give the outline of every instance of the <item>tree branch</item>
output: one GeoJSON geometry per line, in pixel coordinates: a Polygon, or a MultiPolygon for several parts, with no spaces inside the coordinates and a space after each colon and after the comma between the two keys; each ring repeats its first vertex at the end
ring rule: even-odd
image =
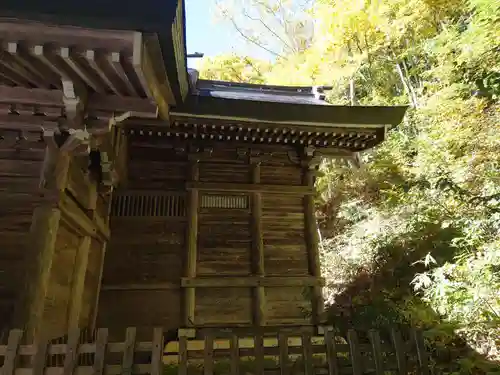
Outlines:
{"type": "Polygon", "coordinates": [[[282,44],[293,52],[298,52],[292,47],[283,39],[267,25],[263,22],[263,20],[259,18],[260,19],[255,18],[250,15],[245,11],[243,11],[244,16],[253,21],[257,21],[260,23],[271,33],[278,39],[279,39],[282,44]]]}
{"type": "Polygon", "coordinates": [[[261,48],[275,56],[283,59],[286,60],[286,58],[282,55],[278,53],[271,50],[260,43],[247,36],[238,26],[235,21],[233,17],[229,17],[229,19],[233,25],[233,26],[236,30],[243,38],[252,43],[260,48],[261,48]]]}

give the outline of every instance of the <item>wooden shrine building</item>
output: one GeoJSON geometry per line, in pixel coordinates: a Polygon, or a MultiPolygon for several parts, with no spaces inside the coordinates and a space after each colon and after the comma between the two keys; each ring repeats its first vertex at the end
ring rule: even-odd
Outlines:
{"type": "Polygon", "coordinates": [[[314,326],[321,324],[323,303],[314,204],[314,180],[321,157],[350,157],[383,141],[387,130],[402,121],[405,107],[355,107],[327,105],[321,87],[282,87],[197,80],[196,72],[188,72],[186,60],[184,8],[183,0],[144,0],[135,2],[47,0],[1,0],[0,13],[0,329],[24,328],[32,337],[43,334],[56,339],[72,328],[108,327],[111,333],[128,326],[202,329],[206,327],[235,328],[314,326]]]}

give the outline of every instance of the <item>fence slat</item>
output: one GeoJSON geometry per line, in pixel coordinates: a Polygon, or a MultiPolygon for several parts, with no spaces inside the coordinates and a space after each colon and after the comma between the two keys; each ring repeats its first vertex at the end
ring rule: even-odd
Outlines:
{"type": "Polygon", "coordinates": [[[384,375],[384,372],[381,345],[381,341],[379,332],[375,330],[369,330],[369,337],[372,348],[374,364],[375,366],[375,373],[378,375],[384,375]]]}
{"type": "Polygon", "coordinates": [[[324,336],[326,348],[327,359],[329,375],[338,375],[339,371],[337,357],[337,352],[336,348],[335,335],[334,331],[326,330],[324,336]]]}
{"type": "Polygon", "coordinates": [[[68,336],[68,340],[66,348],[66,353],[64,359],[64,369],[63,371],[64,375],[72,375],[77,364],[78,358],[78,349],[80,338],[80,329],[75,329],[70,332],[68,336]]]}
{"type": "Polygon", "coordinates": [[[15,329],[10,331],[7,345],[6,354],[4,358],[4,364],[2,368],[2,375],[12,375],[14,374],[17,361],[17,355],[20,343],[23,335],[23,330],[15,329]]]}
{"type": "Polygon", "coordinates": [[[419,364],[419,373],[422,375],[430,375],[429,365],[428,360],[427,354],[426,352],[424,339],[420,330],[412,330],[412,334],[417,352],[417,356],[419,364]]]}
{"type": "Polygon", "coordinates": [[[101,328],[97,331],[96,346],[94,361],[93,368],[94,375],[102,375],[104,370],[108,336],[108,329],[101,328]]]}
{"type": "MultiPolygon", "coordinates": [[[[178,375],[188,375],[188,364],[204,364],[203,375],[214,375],[218,356],[230,357],[230,375],[237,375],[241,373],[241,355],[255,357],[252,374],[263,374],[266,370],[265,355],[279,356],[279,375],[290,375],[295,366],[290,366],[292,360],[302,351],[301,355],[296,364],[304,369],[297,369],[305,375],[314,375],[315,369],[314,354],[320,351],[323,359],[326,355],[328,375],[337,375],[346,371],[353,375],[361,375],[370,369],[376,375],[383,375],[389,366],[386,362],[392,357],[398,366],[391,362],[390,368],[399,375],[418,369],[417,374],[430,375],[429,358],[421,331],[411,330],[412,351],[417,357],[417,364],[411,363],[411,369],[407,357],[406,346],[399,331],[393,328],[390,332],[392,344],[382,343],[379,331],[373,330],[368,331],[369,344],[365,343],[360,344],[356,330],[352,329],[347,332],[348,345],[335,343],[335,331],[325,330],[323,337],[312,336],[310,332],[294,333],[278,332],[274,339],[264,340],[264,333],[260,331],[254,335],[253,340],[249,339],[248,331],[241,339],[234,333],[221,342],[215,340],[214,333],[209,331],[204,341],[196,339],[188,344],[188,337],[179,337],[178,345],[172,346],[168,353],[178,351],[178,359],[167,353],[167,362],[178,364],[178,375]],[[343,368],[343,352],[349,352],[351,369],[343,368]],[[368,362],[373,357],[373,364],[368,362]],[[365,352],[368,358],[364,358],[365,352]]],[[[136,329],[132,327],[127,329],[125,342],[108,343],[108,329],[100,329],[96,331],[95,342],[82,344],[80,330],[72,330],[69,335],[52,341],[68,343],[54,344],[47,340],[41,340],[32,345],[20,345],[24,333],[20,330],[12,330],[6,346],[0,346],[0,358],[3,357],[4,365],[0,375],[42,375],[49,374],[69,375],[78,374],[82,371],[89,375],[131,375],[137,373],[149,373],[153,375],[162,375],[163,369],[162,365],[164,346],[162,328],[154,328],[152,341],[137,343],[136,329]],[[151,355],[151,364],[134,364],[135,351],[149,351],[151,355]],[[106,354],[114,352],[122,354],[122,364],[106,366],[106,354]],[[29,355],[32,369],[15,367],[25,365],[25,361],[18,363],[17,359],[29,355]],[[92,355],[93,361],[87,364],[79,361],[85,354],[92,355]],[[49,355],[58,356],[59,363],[50,365],[49,355]]]]}
{"type": "Polygon", "coordinates": [[[353,375],[361,375],[363,372],[363,366],[361,353],[360,351],[358,337],[356,331],[352,329],[350,329],[347,336],[349,344],[350,350],[350,354],[352,365],[352,369],[353,375]]]}
{"type": "Polygon", "coordinates": [[[132,327],[128,327],[126,331],[126,337],[124,345],[124,348],[122,360],[122,375],[132,375],[132,370],[134,358],[135,345],[136,339],[136,328],[132,327]]]}
{"type": "Polygon", "coordinates": [[[305,375],[314,375],[313,359],[312,352],[311,334],[308,332],[306,332],[302,334],[302,347],[303,353],[304,367],[305,375]]]}
{"type": "Polygon", "coordinates": [[[233,334],[230,339],[230,363],[231,375],[239,375],[239,341],[237,336],[233,334]]]}
{"type": "Polygon", "coordinates": [[[280,333],[279,336],[279,350],[280,360],[279,358],[280,366],[280,375],[288,375],[289,373],[288,362],[288,355],[289,357],[288,350],[288,338],[286,334],[284,333],[280,333]]]}
{"type": "Polygon", "coordinates": [[[395,350],[396,360],[398,368],[398,375],[407,375],[407,369],[406,352],[404,349],[404,344],[401,335],[399,331],[393,328],[391,331],[391,335],[393,344],[395,350]]]}
{"type": "Polygon", "coordinates": [[[152,352],[151,359],[151,375],[161,375],[162,371],[162,356],[164,348],[163,335],[163,329],[160,327],[154,329],[153,334],[152,352]]]}
{"type": "Polygon", "coordinates": [[[254,340],[255,368],[255,373],[258,374],[263,374],[264,370],[264,352],[263,337],[261,333],[257,333],[255,336],[254,340]]]}
{"type": "Polygon", "coordinates": [[[33,375],[44,375],[44,368],[45,370],[49,341],[45,338],[41,338],[36,345],[36,350],[33,356],[32,365],[33,371],[33,375]]]}
{"type": "Polygon", "coordinates": [[[204,359],[204,375],[212,375],[213,373],[214,363],[213,359],[214,349],[214,338],[212,334],[213,333],[209,333],[205,336],[204,359]]]}
{"type": "Polygon", "coordinates": [[[178,364],[179,362],[178,370],[179,368],[178,374],[181,375],[187,375],[188,355],[187,341],[187,337],[183,336],[179,337],[179,359],[178,364]]]}

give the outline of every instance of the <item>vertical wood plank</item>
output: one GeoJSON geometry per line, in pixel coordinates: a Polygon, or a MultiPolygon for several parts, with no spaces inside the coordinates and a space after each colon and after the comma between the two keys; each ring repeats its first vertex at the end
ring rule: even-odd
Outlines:
{"type": "Polygon", "coordinates": [[[325,343],[326,349],[327,359],[329,375],[339,375],[339,368],[337,358],[337,354],[335,338],[335,332],[327,329],[324,334],[325,343]]]}
{"type": "Polygon", "coordinates": [[[359,345],[358,337],[356,331],[352,329],[350,329],[347,336],[350,349],[350,356],[351,358],[353,375],[361,375],[363,372],[363,365],[362,358],[359,345]]]}
{"type": "Polygon", "coordinates": [[[95,329],[97,322],[98,311],[99,301],[101,291],[103,274],[104,270],[104,264],[107,246],[107,242],[104,242],[101,247],[100,251],[101,251],[99,259],[99,263],[97,285],[97,290],[95,291],[95,295],[93,301],[92,317],[91,324],[91,329],[95,329]]]}
{"type": "Polygon", "coordinates": [[[128,138],[122,130],[115,126],[115,132],[111,133],[112,137],[111,142],[113,149],[113,154],[116,155],[114,162],[115,171],[117,172],[120,185],[126,186],[128,179],[128,170],[127,166],[128,158],[128,138]]]}
{"type": "Polygon", "coordinates": [[[180,337],[179,338],[179,357],[178,364],[179,362],[178,371],[178,375],[187,375],[188,359],[187,337],[183,336],[182,336],[180,337]]]}
{"type": "MultiPolygon", "coordinates": [[[[251,200],[252,204],[252,248],[253,252],[252,257],[254,264],[254,273],[257,275],[264,275],[264,250],[262,234],[262,222],[261,224],[262,210],[261,193],[257,192],[252,194],[251,200]]],[[[256,163],[251,165],[252,175],[252,184],[260,184],[260,164],[256,163]]]]}
{"type": "Polygon", "coordinates": [[[23,336],[23,330],[15,329],[10,331],[7,344],[6,353],[4,359],[4,364],[2,368],[2,375],[14,375],[17,362],[17,356],[20,343],[23,336]]]}
{"type": "Polygon", "coordinates": [[[49,285],[50,275],[54,253],[55,246],[61,215],[61,210],[45,206],[35,208],[29,235],[29,247],[32,261],[30,264],[26,273],[26,288],[23,294],[23,299],[16,308],[15,319],[16,325],[26,327],[25,335],[28,342],[34,342],[36,336],[42,328],[42,322],[47,293],[49,285]]]}
{"type": "Polygon", "coordinates": [[[64,375],[72,375],[74,371],[78,361],[78,349],[80,337],[80,329],[74,329],[70,331],[68,337],[68,341],[66,345],[66,351],[64,359],[63,371],[64,375]]]}
{"type": "Polygon", "coordinates": [[[108,335],[108,329],[102,328],[97,331],[96,347],[93,367],[94,375],[103,375],[104,371],[105,360],[106,354],[108,335]]]}
{"type": "Polygon", "coordinates": [[[90,250],[92,240],[90,236],[86,236],[81,239],[77,252],[73,274],[71,293],[71,299],[70,303],[68,325],[70,330],[76,329],[80,327],[80,316],[82,308],[85,283],[85,278],[87,269],[90,250]]]}
{"type": "Polygon", "coordinates": [[[239,341],[238,337],[234,334],[232,334],[230,340],[230,374],[233,375],[239,375],[239,341]]]}
{"type": "Polygon", "coordinates": [[[212,375],[213,373],[214,365],[213,361],[214,347],[214,338],[212,333],[208,333],[205,337],[204,344],[204,375],[212,375]]]}
{"type": "Polygon", "coordinates": [[[151,360],[151,375],[162,375],[162,357],[164,349],[163,330],[161,327],[154,329],[153,334],[153,340],[151,360]]]}
{"type": "MultiPolygon", "coordinates": [[[[304,206],[304,215],[305,235],[307,248],[309,275],[316,277],[321,277],[321,272],[319,256],[319,245],[318,230],[316,221],[314,197],[313,195],[307,195],[303,198],[304,206]]],[[[324,305],[321,287],[311,287],[312,293],[312,307],[313,315],[312,319],[314,324],[319,324],[324,311],[324,305]]],[[[304,168],[303,181],[303,186],[314,187],[314,169],[313,171],[309,165],[304,168]]]]}
{"type": "Polygon", "coordinates": [[[288,347],[288,338],[286,333],[279,333],[278,342],[279,340],[279,355],[280,371],[280,375],[288,375],[289,373],[289,369],[288,364],[289,360],[288,347]]]}
{"type": "Polygon", "coordinates": [[[304,367],[305,375],[314,375],[313,357],[312,352],[311,334],[307,332],[306,332],[302,334],[302,345],[303,353],[304,367]]]}
{"type": "MultiPolygon", "coordinates": [[[[314,276],[320,276],[321,272],[319,258],[319,240],[317,230],[315,213],[314,196],[312,195],[308,195],[304,197],[304,210],[306,230],[306,236],[308,248],[308,261],[310,274],[314,276]]],[[[314,187],[314,171],[306,167],[304,171],[303,184],[305,186],[314,187]]]]}
{"type": "Polygon", "coordinates": [[[263,374],[264,372],[264,351],[263,338],[262,334],[259,332],[255,335],[254,340],[254,344],[255,366],[255,373],[258,374],[263,374]]]}
{"type": "Polygon", "coordinates": [[[63,191],[67,184],[70,161],[70,156],[67,152],[63,152],[51,145],[46,148],[44,160],[41,172],[39,188],[50,191],[63,191]]]}
{"type": "MultiPolygon", "coordinates": [[[[251,194],[250,198],[251,202],[251,224],[252,246],[252,252],[251,256],[254,275],[261,276],[265,276],[264,257],[264,249],[262,227],[262,198],[261,193],[256,192],[251,194]]],[[[266,317],[266,303],[264,287],[259,286],[254,288],[253,292],[254,296],[254,324],[257,326],[261,326],[265,325],[266,317]]],[[[261,172],[259,162],[254,162],[251,166],[251,179],[253,184],[259,184],[261,172]]]]}
{"type": "Polygon", "coordinates": [[[430,375],[429,363],[424,340],[421,330],[412,330],[412,334],[415,346],[417,352],[417,356],[419,365],[419,375],[430,375]]]}
{"type": "Polygon", "coordinates": [[[44,375],[44,373],[46,362],[48,350],[49,341],[44,336],[43,338],[39,337],[37,340],[35,352],[32,358],[33,375],[44,375]]]}
{"type": "Polygon", "coordinates": [[[397,330],[393,328],[391,331],[391,335],[393,344],[395,350],[396,360],[398,368],[398,375],[407,375],[407,369],[406,352],[404,348],[404,343],[401,336],[401,333],[397,330]]]}
{"type": "Polygon", "coordinates": [[[373,357],[375,368],[375,373],[378,375],[384,375],[383,363],[381,345],[381,341],[380,336],[378,331],[374,330],[370,330],[369,334],[369,338],[372,348],[373,357]]]}
{"type": "MultiPolygon", "coordinates": [[[[191,189],[188,194],[187,231],[187,240],[186,277],[192,278],[196,276],[197,256],[198,228],[199,193],[197,189],[191,189]]],[[[185,326],[190,327],[194,326],[195,314],[195,287],[189,287],[185,289],[185,311],[184,322],[185,326]]],[[[198,181],[199,177],[199,165],[198,160],[190,160],[190,171],[189,180],[193,182],[198,181]]]]}
{"type": "MultiPolygon", "coordinates": [[[[97,285],[97,289],[94,296],[94,300],[92,312],[91,329],[95,329],[97,320],[99,300],[101,291],[103,274],[104,270],[104,263],[106,252],[107,246],[107,242],[103,242],[100,251],[99,263],[97,285]]],[[[107,221],[109,224],[109,218],[111,214],[112,207],[115,196],[113,194],[113,189],[111,186],[111,191],[107,203],[107,221]]]]}
{"type": "Polygon", "coordinates": [[[122,375],[131,375],[132,373],[136,340],[136,327],[129,327],[126,331],[126,337],[124,345],[124,350],[122,360],[122,375]]]}

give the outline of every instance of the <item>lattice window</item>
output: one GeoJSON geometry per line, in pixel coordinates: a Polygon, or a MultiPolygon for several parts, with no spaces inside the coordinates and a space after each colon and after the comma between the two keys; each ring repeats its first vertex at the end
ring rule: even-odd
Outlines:
{"type": "Polygon", "coordinates": [[[157,194],[153,195],[149,194],[121,194],[113,197],[111,212],[111,216],[130,217],[180,217],[185,216],[185,208],[186,210],[185,198],[183,195],[163,194],[157,194]]]}
{"type": "Polygon", "coordinates": [[[211,208],[234,209],[247,209],[249,206],[248,200],[248,196],[237,196],[209,195],[203,195],[201,198],[201,208],[211,208]]]}

